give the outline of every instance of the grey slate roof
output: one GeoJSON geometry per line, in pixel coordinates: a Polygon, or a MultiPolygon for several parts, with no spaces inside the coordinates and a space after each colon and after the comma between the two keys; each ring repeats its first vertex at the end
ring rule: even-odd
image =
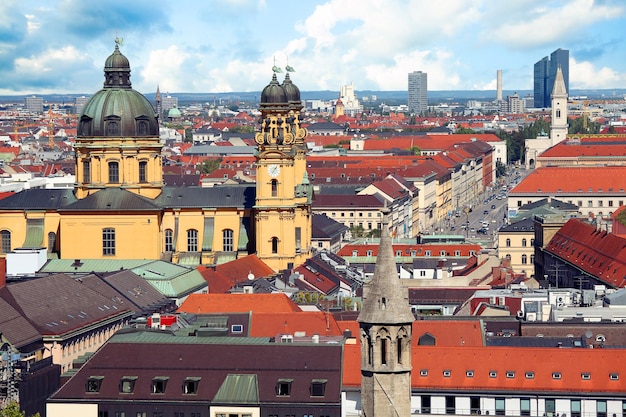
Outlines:
{"type": "Polygon", "coordinates": [[[156,211],[167,208],[183,208],[226,207],[251,208],[255,205],[256,189],[254,184],[244,184],[204,188],[197,186],[188,187],[182,186],[165,186],[158,198],[152,199],[138,195],[121,188],[105,188],[91,195],[79,200],[75,197],[72,190],[66,189],[31,189],[22,191],[0,200],[0,210],[30,210],[91,211],[156,211]]]}
{"type": "Polygon", "coordinates": [[[102,276],[95,274],[91,274],[80,278],[83,284],[91,288],[110,299],[118,302],[134,311],[136,316],[148,315],[157,312],[165,311],[164,307],[169,307],[166,311],[172,311],[175,307],[175,303],[171,300],[162,294],[144,279],[131,271],[124,270],[102,276]]]}
{"type": "Polygon", "coordinates": [[[42,335],[55,336],[61,336],[89,325],[93,325],[99,322],[120,317],[131,316],[131,311],[122,303],[109,299],[63,273],[35,279],[11,283],[5,285],[11,299],[5,298],[6,293],[2,293],[3,298],[23,314],[42,335]]]}
{"type": "Polygon", "coordinates": [[[102,210],[111,211],[127,210],[136,211],[151,211],[160,210],[159,206],[149,199],[120,188],[106,188],[64,207],[63,210],[75,210],[86,211],[91,210],[98,211],[102,210]]]}
{"type": "Polygon", "coordinates": [[[313,213],[312,220],[312,238],[316,239],[327,238],[331,238],[340,234],[348,230],[348,227],[341,223],[336,221],[325,215],[313,213]]]}
{"type": "Polygon", "coordinates": [[[212,187],[164,187],[162,192],[154,202],[164,208],[207,207],[226,207],[251,208],[255,205],[256,190],[254,185],[239,185],[212,187]]]}
{"type": "MultiPolygon", "coordinates": [[[[41,340],[41,335],[34,326],[3,298],[0,298],[0,334],[13,346],[18,349],[31,343],[41,340]]],[[[6,288],[0,289],[0,294],[4,295],[6,288]]]]}
{"type": "Polygon", "coordinates": [[[39,210],[50,209],[56,209],[64,207],[77,201],[72,189],[27,189],[0,200],[0,210],[5,209],[13,209],[24,210],[35,209],[39,210]]]}
{"type": "Polygon", "coordinates": [[[570,203],[564,202],[554,198],[550,198],[549,202],[547,197],[542,199],[531,203],[525,204],[518,208],[519,211],[528,210],[532,210],[539,207],[546,206],[550,208],[566,211],[571,211],[578,212],[579,208],[577,205],[570,203]]]}
{"type": "Polygon", "coordinates": [[[520,232],[527,233],[534,230],[534,220],[529,217],[503,227],[498,232],[507,232],[505,233],[520,232]]]}

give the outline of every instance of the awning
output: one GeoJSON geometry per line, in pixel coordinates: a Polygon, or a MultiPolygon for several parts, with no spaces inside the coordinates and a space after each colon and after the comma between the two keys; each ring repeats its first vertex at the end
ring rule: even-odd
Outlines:
{"type": "Polygon", "coordinates": [[[214,217],[204,217],[204,230],[202,246],[202,252],[208,252],[212,251],[212,246],[214,235],[214,217]]]}
{"type": "Polygon", "coordinates": [[[242,217],[241,220],[239,232],[238,247],[237,246],[238,251],[246,251],[248,248],[249,239],[250,221],[250,217],[242,217]]]}
{"type": "Polygon", "coordinates": [[[43,246],[44,230],[44,218],[38,218],[36,219],[27,219],[26,230],[26,237],[23,245],[21,246],[24,248],[40,248],[43,246]]]}

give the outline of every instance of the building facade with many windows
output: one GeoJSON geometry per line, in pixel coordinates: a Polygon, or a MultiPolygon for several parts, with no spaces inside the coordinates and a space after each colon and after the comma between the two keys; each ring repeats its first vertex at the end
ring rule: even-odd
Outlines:
{"type": "Polygon", "coordinates": [[[415,71],[408,74],[408,106],[410,113],[419,114],[425,113],[428,109],[427,73],[420,71],[415,71]]]}

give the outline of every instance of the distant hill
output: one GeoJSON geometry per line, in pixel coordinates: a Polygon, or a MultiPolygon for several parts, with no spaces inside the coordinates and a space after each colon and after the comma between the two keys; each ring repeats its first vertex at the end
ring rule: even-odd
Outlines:
{"type": "MultiPolygon", "coordinates": [[[[192,103],[204,103],[241,101],[246,102],[259,102],[261,91],[254,92],[206,93],[169,93],[173,96],[177,97],[181,105],[192,103]]],[[[496,90],[448,90],[444,91],[428,91],[429,102],[445,102],[475,100],[485,101],[496,99],[496,90]]],[[[626,95],[626,89],[583,89],[570,91],[570,97],[584,96],[590,99],[623,99],[626,95]]],[[[376,96],[376,102],[407,100],[407,91],[384,91],[362,90],[355,93],[360,98],[376,96]]],[[[36,95],[44,98],[44,102],[73,104],[74,98],[82,96],[90,96],[89,92],[84,94],[54,94],[36,95]]],[[[305,100],[332,100],[338,98],[338,91],[301,91],[301,97],[305,100]]],[[[7,103],[23,102],[24,97],[32,95],[15,95],[13,96],[0,96],[0,102],[7,103]]],[[[532,95],[532,90],[503,90],[503,98],[516,93],[522,98],[532,95]]],[[[149,100],[154,101],[155,92],[147,93],[143,93],[149,100]]]]}

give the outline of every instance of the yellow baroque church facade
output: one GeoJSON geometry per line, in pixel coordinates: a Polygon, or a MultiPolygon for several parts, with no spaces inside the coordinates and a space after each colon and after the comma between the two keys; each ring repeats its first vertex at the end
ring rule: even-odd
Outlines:
{"type": "Polygon", "coordinates": [[[281,85],[275,75],[262,92],[260,108],[262,116],[260,132],[256,134],[257,150],[257,181],[255,185],[238,185],[207,188],[165,186],[163,179],[158,117],[149,101],[131,86],[129,60],[120,52],[118,43],[105,62],[103,88],[92,96],[79,117],[75,147],[76,181],[74,189],[29,189],[0,200],[0,256],[6,257],[7,253],[26,250],[45,250],[49,258],[72,259],[161,259],[188,265],[215,265],[253,252],[276,271],[302,264],[311,254],[312,191],[306,170],[306,129],[300,126],[300,92],[287,75],[281,85]]]}

